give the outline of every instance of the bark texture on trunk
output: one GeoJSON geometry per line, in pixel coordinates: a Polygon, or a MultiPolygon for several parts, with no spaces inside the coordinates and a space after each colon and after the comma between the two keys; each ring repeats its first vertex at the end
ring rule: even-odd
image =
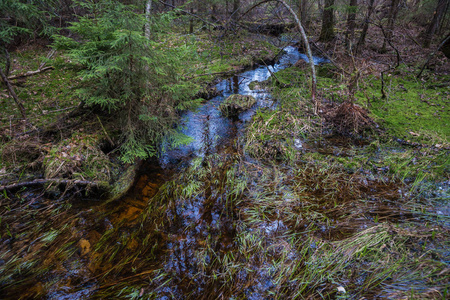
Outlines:
{"type": "Polygon", "coordinates": [[[374,10],[374,0],[370,0],[368,9],[361,34],[358,41],[355,52],[357,53],[359,52],[361,47],[365,44],[365,40],[369,26],[370,19],[374,10]]]}
{"type": "Polygon", "coordinates": [[[334,32],[334,0],[325,0],[324,8],[323,12],[322,25],[321,32],[319,37],[319,41],[325,42],[329,41],[333,39],[335,35],[334,32]]]}
{"type": "Polygon", "coordinates": [[[424,35],[423,41],[423,45],[426,49],[430,46],[433,36],[435,35],[439,28],[442,20],[447,8],[450,1],[450,0],[439,0],[436,8],[434,11],[432,20],[427,29],[424,35]]]}
{"type": "Polygon", "coordinates": [[[355,25],[357,6],[357,0],[350,0],[349,4],[347,22],[347,27],[345,37],[345,42],[349,51],[352,47],[352,46],[354,35],[355,25]]]}

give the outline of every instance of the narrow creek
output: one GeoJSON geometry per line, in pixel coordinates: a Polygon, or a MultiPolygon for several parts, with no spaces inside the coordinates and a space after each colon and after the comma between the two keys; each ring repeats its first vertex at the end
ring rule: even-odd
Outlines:
{"type": "MultiPolygon", "coordinates": [[[[94,280],[80,288],[97,298],[108,298],[119,293],[158,299],[232,299],[236,297],[248,299],[274,299],[299,296],[299,291],[317,298],[323,294],[337,297],[341,286],[352,286],[355,292],[352,297],[382,295],[389,298],[390,290],[400,289],[404,281],[379,268],[388,268],[379,261],[388,260],[391,254],[382,252],[364,262],[358,257],[369,248],[375,253],[398,240],[409,251],[416,251],[416,243],[406,244],[402,229],[394,229],[388,223],[421,222],[408,206],[408,190],[403,184],[375,179],[371,174],[354,175],[338,167],[319,168],[316,164],[303,163],[299,168],[280,165],[264,166],[242,154],[241,138],[248,123],[258,108],[276,109],[277,103],[268,91],[258,88],[258,83],[269,79],[271,74],[288,67],[305,58],[295,47],[287,47],[279,62],[269,66],[261,66],[221,81],[216,86],[221,95],[209,100],[196,110],[184,113],[179,130],[193,139],[191,144],[166,152],[159,160],[145,163],[135,187],[120,203],[107,207],[104,212],[110,225],[98,241],[97,249],[100,256],[90,255],[89,261],[97,261],[92,269],[99,281],[94,280]],[[222,116],[218,105],[231,94],[252,95],[258,102],[234,120],[222,116]],[[390,286],[384,290],[379,287],[367,291],[365,287],[373,284],[372,274],[381,272],[377,280],[389,280],[390,286]],[[341,282],[328,282],[327,276],[339,277],[341,282]],[[366,272],[367,265],[375,271],[366,272]]],[[[341,137],[337,140],[330,139],[323,145],[310,146],[316,151],[327,153],[337,158],[353,151],[341,137]]],[[[425,246],[439,253],[443,248],[431,241],[425,246]]],[[[426,289],[426,282],[414,282],[416,289],[426,289]]],[[[318,63],[326,61],[316,58],[318,63]]]]}
{"type": "MultiPolygon", "coordinates": [[[[194,141],[190,144],[173,151],[166,152],[161,160],[161,164],[165,166],[187,158],[202,156],[206,154],[220,153],[223,149],[227,148],[234,143],[235,139],[243,129],[246,122],[249,121],[257,109],[265,107],[270,108],[274,108],[276,104],[272,99],[270,93],[257,87],[252,90],[249,86],[251,82],[262,82],[266,80],[274,73],[293,65],[300,59],[308,60],[305,55],[298,52],[297,48],[289,46],[284,49],[284,53],[276,64],[265,66],[259,66],[258,68],[241,73],[222,81],[216,85],[217,90],[221,92],[221,95],[215,97],[203,105],[196,111],[187,112],[182,119],[181,125],[183,133],[193,138],[194,141]],[[221,115],[219,108],[220,103],[225,99],[232,94],[250,95],[256,98],[257,102],[251,109],[240,114],[238,120],[232,120],[221,115]]],[[[316,64],[326,62],[326,60],[315,56],[314,59],[316,64]]]]}
{"type": "MultiPolygon", "coordinates": [[[[247,299],[340,298],[355,299],[394,298],[406,285],[422,291],[447,284],[449,280],[439,274],[448,273],[450,258],[448,235],[450,231],[448,215],[447,186],[426,196],[413,196],[411,187],[389,177],[387,168],[350,170],[335,162],[342,158],[351,158],[371,145],[357,145],[343,137],[321,139],[319,143],[304,141],[302,149],[295,147],[302,160],[292,164],[265,164],[244,154],[242,140],[255,113],[259,108],[277,109],[277,101],[257,83],[270,79],[271,74],[293,65],[300,59],[306,58],[293,47],[286,47],[279,61],[269,66],[260,66],[219,82],[216,87],[221,94],[182,116],[179,130],[193,139],[190,144],[166,152],[161,158],[145,162],[141,167],[134,187],[122,200],[104,205],[96,201],[79,201],[60,209],[48,198],[41,207],[49,212],[23,216],[27,227],[36,227],[36,231],[22,236],[33,241],[28,248],[21,243],[11,245],[0,260],[0,272],[6,261],[25,279],[23,285],[31,287],[25,293],[19,285],[7,295],[7,299],[32,298],[38,295],[48,299],[247,299]],[[223,117],[218,106],[231,94],[251,95],[257,99],[256,105],[235,119],[223,117]],[[30,254],[34,251],[44,257],[43,262],[22,260],[14,253],[30,254]],[[433,211],[427,198],[444,203],[437,213],[433,211]],[[39,273],[27,274],[26,269],[34,262],[39,273]],[[347,288],[352,289],[351,294],[339,294],[347,288]],[[422,260],[425,255],[428,260],[424,268],[422,260]],[[52,223],[45,219],[52,214],[52,223]],[[427,277],[437,279],[431,284],[427,277]]],[[[380,154],[374,149],[364,160],[376,161],[380,154]]],[[[315,57],[317,64],[327,61],[315,57]]],[[[13,287],[17,281],[11,280],[9,284],[13,287]]]]}
{"type": "MultiPolygon", "coordinates": [[[[263,108],[275,109],[277,104],[269,92],[259,87],[258,82],[262,82],[270,78],[272,74],[291,66],[301,59],[307,60],[306,56],[300,53],[296,47],[288,46],[278,61],[271,65],[263,65],[233,76],[218,83],[215,88],[221,93],[205,103],[195,111],[186,112],[182,117],[179,131],[192,138],[192,143],[164,153],[158,162],[153,161],[145,164],[141,170],[141,175],[134,189],[122,202],[122,211],[113,222],[117,224],[124,220],[133,221],[144,208],[145,204],[167,180],[180,173],[186,172],[188,168],[200,162],[206,171],[205,178],[210,181],[223,181],[227,174],[222,174],[233,164],[239,148],[238,137],[242,135],[246,124],[258,109],[263,108]],[[250,109],[241,113],[237,119],[232,119],[222,116],[218,106],[231,94],[251,95],[257,100],[256,104],[250,109]],[[252,82],[256,88],[249,88],[252,82]]],[[[236,230],[232,214],[227,208],[225,190],[215,190],[212,182],[203,196],[192,197],[188,202],[183,199],[171,199],[173,205],[165,212],[172,221],[164,238],[164,250],[157,259],[160,263],[159,275],[170,274],[170,283],[158,290],[157,297],[182,299],[187,295],[203,295],[204,300],[219,294],[216,287],[208,287],[203,279],[197,278],[201,268],[207,265],[215,265],[214,260],[220,259],[223,253],[233,253],[235,246],[236,230]],[[199,258],[199,249],[210,247],[214,244],[215,248],[211,252],[199,258]],[[210,253],[222,253],[214,258],[210,253]]],[[[261,293],[273,286],[268,277],[266,264],[255,278],[258,287],[250,288],[249,299],[260,299],[261,293]]],[[[279,220],[262,225],[263,231],[269,233],[286,228],[279,220]]],[[[325,63],[325,59],[314,57],[316,64],[325,63]]],[[[215,276],[209,273],[208,277],[215,276]]],[[[184,183],[190,179],[184,179],[184,183]]]]}

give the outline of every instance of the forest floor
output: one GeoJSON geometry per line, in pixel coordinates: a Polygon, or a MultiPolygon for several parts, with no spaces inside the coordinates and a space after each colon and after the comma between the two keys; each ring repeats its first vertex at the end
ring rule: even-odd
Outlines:
{"type": "MultiPolygon", "coordinates": [[[[182,173],[167,174],[150,163],[129,174],[128,186],[137,179],[131,192],[121,201],[134,203],[124,211],[117,201],[103,205],[91,184],[88,194],[72,181],[63,188],[56,186],[2,189],[0,218],[0,290],[11,299],[38,297],[58,298],[64,296],[102,298],[175,297],[211,299],[215,297],[270,298],[340,298],[445,299],[448,295],[450,271],[450,166],[449,143],[450,61],[441,54],[435,56],[420,78],[415,78],[431,51],[423,51],[411,37],[413,29],[397,32],[395,38],[402,59],[397,68],[395,50],[380,55],[376,50],[381,45],[374,28],[359,58],[350,59],[338,41],[332,51],[324,50],[334,63],[318,66],[320,110],[317,115],[310,100],[308,67],[300,63],[277,73],[258,87],[270,91],[278,104],[276,110],[262,109],[257,111],[232,152],[195,158],[182,173]],[[185,225],[198,201],[204,215],[214,216],[185,225]],[[348,113],[361,119],[342,117],[342,109],[348,113]],[[357,108],[342,104],[352,98],[357,108]]],[[[61,52],[46,58],[51,49],[34,44],[14,52],[14,75],[37,69],[44,60],[56,69],[13,81],[17,96],[23,101],[31,127],[20,120],[18,111],[5,88],[0,93],[1,116],[0,125],[1,154],[0,179],[1,186],[40,179],[60,178],[106,184],[116,180],[128,166],[121,166],[106,140],[115,138],[117,129],[112,118],[84,108],[68,114],[79,105],[74,93],[78,85],[77,68],[61,52]]],[[[197,36],[198,62],[196,74],[186,75],[205,87],[221,76],[228,76],[261,62],[273,60],[280,51],[265,39],[256,39],[243,32],[212,43],[210,34],[197,36]]],[[[169,39],[166,46],[174,47],[193,40],[180,35],[169,39]]],[[[215,92],[208,88],[198,93],[206,98],[215,92]]]]}

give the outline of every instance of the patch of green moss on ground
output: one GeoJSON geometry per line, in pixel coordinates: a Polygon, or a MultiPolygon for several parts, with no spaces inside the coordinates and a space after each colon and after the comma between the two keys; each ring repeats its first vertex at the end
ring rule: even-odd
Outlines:
{"type": "Polygon", "coordinates": [[[393,135],[403,138],[429,144],[447,142],[450,135],[450,113],[448,107],[450,100],[450,88],[448,84],[450,80],[450,76],[437,76],[429,81],[420,81],[410,76],[406,77],[386,76],[385,83],[386,98],[382,99],[381,88],[381,79],[372,77],[368,79],[365,84],[360,86],[360,91],[356,93],[356,97],[362,102],[369,100],[370,106],[370,110],[375,118],[393,135]]]}
{"type": "MultiPolygon", "coordinates": [[[[303,160],[312,160],[329,164],[331,160],[339,165],[342,170],[352,173],[362,170],[366,170],[377,176],[389,176],[397,179],[421,182],[426,179],[433,180],[441,180],[450,170],[450,162],[445,148],[450,131],[448,111],[444,108],[449,100],[449,89],[441,83],[449,79],[445,76],[433,79],[433,84],[415,81],[412,77],[395,78],[389,77],[389,101],[383,108],[380,89],[381,85],[380,78],[372,77],[363,80],[356,95],[357,101],[363,106],[367,101],[367,95],[370,95],[371,110],[377,122],[383,125],[390,134],[397,134],[403,130],[403,135],[437,147],[425,148],[405,148],[395,142],[385,143],[379,143],[378,137],[374,136],[375,141],[368,146],[345,150],[346,154],[334,155],[314,153],[305,153],[297,157],[303,160]],[[409,125],[401,124],[402,120],[408,120],[409,125]],[[438,108],[438,116],[433,115],[438,108]],[[417,136],[412,136],[410,132],[413,132],[417,136]]],[[[293,116],[296,121],[312,116],[312,105],[309,100],[309,92],[308,71],[292,67],[278,72],[268,81],[272,86],[272,95],[278,102],[277,111],[273,112],[269,111],[257,114],[253,123],[248,127],[249,147],[254,157],[268,157],[266,151],[270,150],[270,146],[278,145],[281,140],[287,145],[287,141],[292,141],[295,137],[308,138],[309,134],[295,135],[300,131],[292,126],[292,120],[287,118],[279,118],[279,115],[293,116]],[[261,123],[256,118],[261,118],[261,123]]],[[[341,96],[346,94],[347,85],[335,78],[318,76],[318,89],[321,93],[323,98],[330,98],[334,95],[336,101],[341,96]]],[[[319,129],[321,121],[312,119],[308,124],[310,133],[319,129]]],[[[289,156],[278,156],[282,159],[289,156]]]]}
{"type": "MultiPolygon", "coordinates": [[[[355,96],[357,103],[369,109],[376,122],[383,126],[392,135],[412,141],[431,145],[448,143],[450,134],[450,112],[448,108],[450,101],[450,75],[431,75],[427,78],[419,80],[413,76],[405,74],[401,75],[387,75],[385,77],[385,90],[386,98],[382,99],[381,86],[381,77],[370,76],[360,79],[355,96]]],[[[270,79],[274,87],[273,94],[276,98],[287,99],[291,95],[297,94],[307,99],[309,95],[309,87],[308,70],[295,67],[291,67],[276,73],[276,78],[270,79]]],[[[336,101],[345,101],[348,97],[348,84],[330,75],[333,68],[327,65],[318,67],[318,84],[317,88],[323,99],[332,99],[336,101]]]]}
{"type": "MultiPolygon", "coordinates": [[[[76,71],[67,66],[64,58],[60,53],[55,53],[53,60],[48,61],[47,66],[54,66],[55,69],[46,71],[39,74],[15,80],[12,80],[14,90],[21,102],[23,103],[27,117],[34,126],[42,127],[57,120],[60,114],[72,107],[75,107],[79,102],[74,96],[74,91],[78,81],[76,71]]],[[[12,67],[16,70],[11,75],[16,75],[23,74],[29,71],[37,70],[42,61],[46,60],[47,50],[43,49],[29,50],[18,53],[11,53],[14,62],[12,67]]],[[[0,104],[4,111],[0,123],[0,127],[7,125],[10,118],[19,118],[20,114],[16,104],[11,96],[5,91],[1,91],[0,104]]]]}

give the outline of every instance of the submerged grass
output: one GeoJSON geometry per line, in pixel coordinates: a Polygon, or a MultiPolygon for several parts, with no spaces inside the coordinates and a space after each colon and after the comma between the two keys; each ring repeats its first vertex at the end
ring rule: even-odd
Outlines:
{"type": "Polygon", "coordinates": [[[181,299],[209,299],[217,297],[251,299],[371,298],[386,297],[394,298],[409,297],[413,292],[416,297],[443,297],[448,283],[448,246],[449,228],[437,213],[421,214],[415,209],[420,204],[424,213],[425,204],[417,192],[408,194],[405,187],[394,181],[383,182],[376,178],[365,184],[360,181],[368,179],[361,173],[347,174],[337,161],[330,165],[326,160],[305,160],[290,166],[256,164],[241,160],[238,155],[224,156],[213,155],[208,157],[194,159],[189,167],[161,188],[141,215],[137,235],[127,235],[117,246],[110,241],[118,241],[117,233],[124,234],[124,228],[113,230],[101,239],[101,243],[110,243],[96,246],[99,253],[109,248],[103,255],[112,259],[111,271],[106,272],[105,283],[108,276],[116,276],[118,284],[95,292],[95,297],[173,297],[181,299]],[[137,242],[133,251],[125,250],[133,239],[137,242]],[[144,274],[149,279],[143,280],[140,274],[144,274]]]}

